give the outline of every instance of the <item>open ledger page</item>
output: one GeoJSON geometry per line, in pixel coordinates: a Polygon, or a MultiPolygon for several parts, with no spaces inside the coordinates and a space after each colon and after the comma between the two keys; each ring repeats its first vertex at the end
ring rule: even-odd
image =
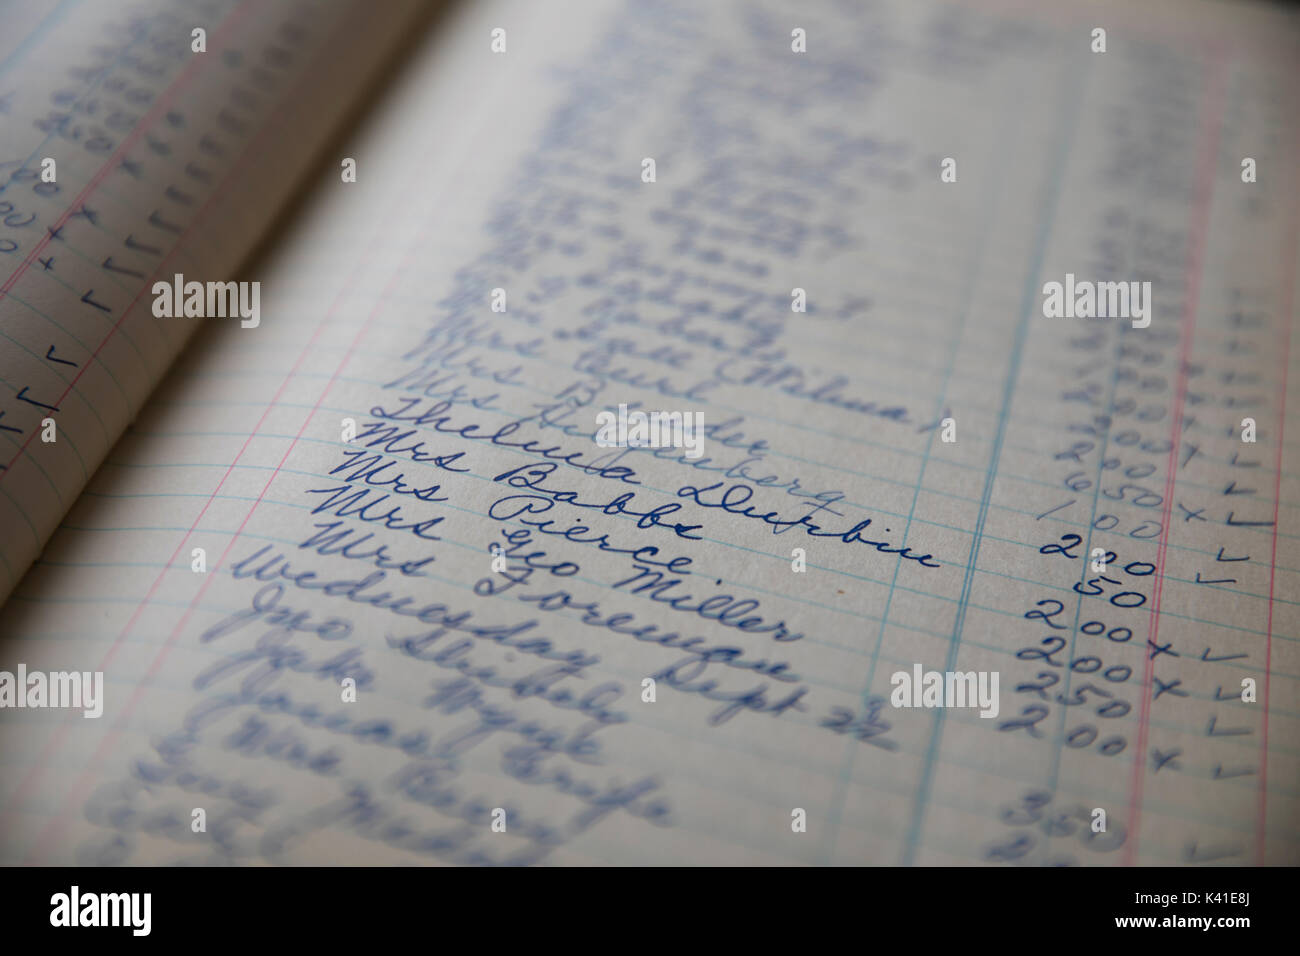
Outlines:
{"type": "Polygon", "coordinates": [[[16,708],[0,713],[0,860],[37,863],[764,864],[1228,864],[1300,862],[1297,746],[1300,523],[1292,341],[1298,218],[1294,183],[1297,17],[1279,10],[1209,4],[692,3],[491,1],[453,9],[348,143],[356,183],[328,162],[296,223],[248,273],[262,284],[259,327],[208,319],[8,600],[0,626],[5,669],[103,671],[103,714],[16,708]],[[1084,283],[1138,283],[1120,316],[1086,318],[1084,283]],[[674,413],[680,426],[637,433],[638,412],[674,413]],[[1070,314],[1053,313],[1051,283],[1069,287],[1070,314]]]}
{"type": "MultiPolygon", "coordinates": [[[[180,309],[163,319],[154,310],[153,283],[228,282],[270,228],[326,142],[363,98],[421,8],[417,0],[386,1],[384,17],[373,17],[372,5],[353,0],[323,4],[314,0],[162,0],[21,2],[0,8],[0,384],[0,599],[13,588],[200,322],[180,309]]],[[[232,302],[223,294],[225,321],[253,328],[260,324],[260,301],[232,302]]]]}

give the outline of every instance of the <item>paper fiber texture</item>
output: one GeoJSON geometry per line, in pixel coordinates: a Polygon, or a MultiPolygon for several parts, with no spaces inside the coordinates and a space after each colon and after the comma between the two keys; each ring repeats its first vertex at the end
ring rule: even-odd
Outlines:
{"type": "Polygon", "coordinates": [[[1297,799],[1297,437],[1284,421],[1294,405],[1296,17],[1222,5],[970,5],[907,3],[475,3],[451,11],[317,178],[299,216],[246,273],[262,285],[260,326],[207,320],[4,606],[1,668],[105,673],[103,717],[52,709],[0,710],[0,859],[7,863],[614,864],[1249,864],[1300,860],[1297,799]],[[949,680],[931,698],[929,673],[971,675],[971,696],[957,707],[949,680]],[[658,413],[654,446],[636,444],[635,412],[658,413]],[[1049,316],[1052,282],[1071,308],[1049,316]],[[356,158],[356,183],[339,177],[342,158],[356,158]]]}
{"type": "Polygon", "coordinates": [[[364,3],[145,0],[105,3],[68,0],[8,5],[0,45],[0,331],[0,527],[0,598],[9,593],[199,323],[182,315],[160,319],[154,309],[154,281],[229,281],[284,208],[328,137],[370,90],[376,73],[419,8],[412,0],[393,0],[384,19],[372,17],[364,3]],[[196,28],[203,30],[203,53],[194,52],[196,28]]]}

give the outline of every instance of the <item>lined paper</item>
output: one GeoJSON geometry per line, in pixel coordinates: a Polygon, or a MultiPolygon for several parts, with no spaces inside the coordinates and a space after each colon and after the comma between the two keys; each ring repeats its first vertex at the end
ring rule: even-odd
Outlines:
{"type": "Polygon", "coordinates": [[[338,154],[358,158],[356,184],[324,162],[301,215],[247,273],[263,283],[260,328],[205,323],[5,604],[2,666],[104,671],[105,716],[13,709],[0,714],[0,856],[6,863],[1199,865],[1297,862],[1297,444],[1286,428],[1297,251],[1293,163],[1296,21],[1290,13],[1207,4],[1175,19],[1163,3],[1056,14],[1032,5],[860,4],[527,4],[502,0],[452,11],[338,154]],[[1045,317],[1042,288],[1069,275],[1152,283],[1152,322],[1045,317]],[[999,674],[999,714],[892,706],[891,675],[914,668],[999,674]],[[705,452],[598,446],[596,414],[625,407],[703,414],[705,452]],[[806,29],[807,53],[791,51],[791,29],[806,29]],[[1090,50],[1096,26],[1107,28],[1107,52],[1090,50]]]}
{"type": "Polygon", "coordinates": [[[0,545],[0,597],[10,591],[199,323],[183,317],[161,321],[152,313],[154,280],[228,281],[283,209],[316,151],[368,89],[376,70],[418,8],[402,0],[383,19],[368,16],[360,3],[258,4],[254,0],[101,4],[66,1],[23,5],[0,53],[0,212],[0,325],[4,344],[0,351],[0,522],[13,532],[0,545]],[[204,52],[194,52],[194,29],[204,29],[204,52]],[[347,73],[328,67],[346,56],[347,73]],[[54,181],[44,179],[49,158],[54,181]]]}

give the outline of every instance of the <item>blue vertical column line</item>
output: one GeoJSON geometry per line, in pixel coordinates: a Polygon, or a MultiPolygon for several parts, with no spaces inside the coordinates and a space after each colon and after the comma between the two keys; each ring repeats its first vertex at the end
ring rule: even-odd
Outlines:
{"type": "MultiPolygon", "coordinates": [[[[22,61],[30,51],[32,45],[51,29],[54,25],[63,19],[71,5],[79,5],[83,0],[61,0],[57,7],[51,11],[32,33],[17,45],[6,59],[0,62],[0,74],[4,73],[22,61]]],[[[0,9],[0,16],[5,12],[0,9]]]]}
{"type": "MultiPolygon", "coordinates": [[[[1057,147],[1044,184],[1043,211],[1023,289],[1020,315],[1004,385],[998,423],[984,485],[945,666],[946,671],[954,671],[992,490],[996,479],[1012,399],[1015,392],[1031,315],[1039,299],[1039,281],[1048,240],[1054,227],[1069,151],[1073,143],[1075,123],[1082,97],[1082,83],[1071,83],[1076,71],[1067,68],[1062,81],[1062,90],[1058,96],[1060,124],[1056,136],[1057,147]]],[[[902,863],[909,866],[914,864],[934,776],[935,762],[941,740],[946,708],[935,708],[934,724],[914,802],[912,819],[904,847],[902,863]]]]}
{"type": "MultiPolygon", "coordinates": [[[[1004,169],[996,181],[996,188],[989,190],[979,218],[983,225],[978,247],[972,255],[963,280],[963,298],[966,305],[958,311],[957,324],[947,358],[947,364],[939,398],[935,406],[935,420],[943,413],[960,346],[964,336],[978,282],[991,242],[992,224],[1001,205],[1006,178],[1004,169]]],[[[841,818],[850,775],[859,744],[852,739],[847,743],[845,757],[829,809],[827,835],[822,851],[823,862],[830,862],[829,855],[834,843],[834,835],[841,818]]],[[[903,559],[899,558],[895,564],[861,696],[865,707],[877,668],[888,619],[903,559]]],[[[929,430],[900,544],[907,544],[926,470],[938,425],[929,430]]],[[[1015,121],[1022,118],[1020,111],[1003,110],[1003,121],[996,134],[989,158],[996,160],[997,145],[1011,140],[1009,134],[1015,121]]]]}
{"type": "MultiPolygon", "coordinates": [[[[1089,519],[1083,540],[1082,561],[1077,583],[1083,583],[1090,571],[1092,543],[1099,504],[1100,486],[1104,478],[1104,466],[1109,449],[1109,439],[1114,427],[1114,412],[1118,391],[1118,377],[1122,361],[1121,353],[1125,343],[1125,331],[1122,326],[1114,327],[1108,322],[1105,331],[1110,356],[1113,363],[1105,406],[1102,414],[1109,420],[1101,439],[1089,519]]],[[[1055,737],[1051,769],[1046,787],[1054,799],[1057,794],[1065,736],[1065,725],[1069,717],[1069,707],[1062,707],[1055,737]]],[[[1067,662],[1073,660],[1082,616],[1083,595],[1079,594],[1075,599],[1076,605],[1066,657],[1067,662]]],[[[1061,695],[1069,696],[1073,669],[1067,666],[1063,674],[1061,695]]],[[[1084,83],[1090,74],[1084,71],[1084,83]]]]}

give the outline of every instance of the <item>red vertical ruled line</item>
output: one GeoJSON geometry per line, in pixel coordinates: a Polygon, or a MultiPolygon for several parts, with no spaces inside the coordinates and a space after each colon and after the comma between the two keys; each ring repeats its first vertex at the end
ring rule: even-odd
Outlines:
{"type": "MultiPolygon", "coordinates": [[[[37,837],[24,862],[33,863],[38,848],[50,849],[58,838],[67,835],[67,828],[59,825],[71,807],[84,800],[93,774],[110,751],[138,703],[145,688],[158,672],[182,631],[273,483],[322,404],[351,360],[357,346],[365,336],[398,281],[412,262],[433,227],[427,223],[414,239],[345,352],[318,398],[217,562],[209,572],[181,618],[172,629],[144,677],[136,686],[122,713],[103,740],[58,811],[37,837]]],[[[365,256],[361,258],[330,309],[332,313],[346,292],[350,290],[361,267],[382,248],[377,242],[370,245],[365,256]]],[[[258,429],[270,412],[280,393],[292,378],[325,323],[321,322],[295,365],[259,421],[258,429]]],[[[399,220],[403,204],[409,204],[409,197],[399,191],[381,221],[385,223],[399,220]]],[[[149,599],[147,596],[115,643],[122,641],[149,599]]],[[[161,572],[150,591],[152,595],[169,568],[161,572]]],[[[490,113],[485,112],[479,130],[486,128],[490,113]]],[[[204,512],[216,496],[215,490],[204,507],[204,512]]],[[[186,536],[193,532],[199,523],[197,519],[186,536]]],[[[184,548],[184,539],[172,558],[184,548]]],[[[472,156],[472,150],[466,150],[467,157],[472,156]]]]}
{"type": "MultiPolygon", "coordinates": [[[[99,169],[86,186],[41,238],[0,288],[0,299],[8,294],[52,239],[53,232],[60,230],[125,157],[157,119],[168,109],[175,98],[189,83],[205,62],[221,48],[221,43],[252,7],[252,0],[244,0],[213,36],[214,43],[212,53],[194,58],[184,71],[165,88],[164,93],[99,169]]],[[[147,281],[141,291],[126,308],[70,382],[53,404],[60,406],[94,362],[107,343],[116,333],[124,320],[149,285],[147,281]]],[[[26,451],[37,432],[32,431],[0,472],[0,482],[10,473],[14,464],[26,451]]],[[[173,248],[173,253],[185,238],[183,234],[173,248]]]]}
{"type": "MultiPolygon", "coordinates": [[[[102,742],[68,797],[38,837],[24,862],[31,863],[37,847],[51,848],[56,837],[67,836],[67,828],[57,827],[68,808],[84,798],[90,777],[107,754],[139,701],[144,686],[157,673],[184,625],[241,534],[307,427],[348,363],[399,278],[407,269],[434,227],[436,220],[430,219],[422,228],[381,293],[377,302],[346,352],[296,436],[214,568],[207,574],[198,594],[191,601],[184,617],[171,632],[143,681],[137,686],[122,715],[102,742]]],[[[486,130],[493,128],[491,110],[482,110],[473,133],[467,136],[462,158],[454,171],[443,179],[443,190],[449,189],[456,183],[458,173],[476,155],[473,147],[478,144],[486,130]]],[[[400,191],[381,222],[386,223],[399,220],[402,204],[410,199],[400,191]]],[[[511,74],[505,73],[497,80],[496,96],[509,81],[511,74]]]]}
{"type": "MultiPolygon", "coordinates": [[[[1256,825],[1256,865],[1264,865],[1267,821],[1267,776],[1271,663],[1271,650],[1276,562],[1286,410],[1287,386],[1290,355],[1291,328],[1294,317],[1294,291],[1296,279],[1296,262],[1300,232],[1300,200],[1293,200],[1292,216],[1287,240],[1284,245],[1283,274],[1284,284],[1281,309],[1282,341],[1279,358],[1281,372],[1278,399],[1278,419],[1276,441],[1273,521],[1270,564],[1262,702],[1263,714],[1258,779],[1258,809],[1256,825]]],[[[1298,140],[1290,155],[1295,156],[1295,148],[1300,148],[1298,140]]]]}
{"type": "MultiPolygon", "coordinates": [[[[164,642],[143,679],[137,683],[129,700],[110,732],[103,739],[58,811],[37,837],[25,862],[32,863],[38,848],[50,849],[59,837],[67,835],[67,828],[59,825],[68,810],[85,799],[94,773],[110,751],[139,702],[145,689],[161,668],[176,641],[239,540],[241,535],[326,398],[351,360],[357,346],[365,336],[399,279],[403,275],[428,231],[427,227],[416,239],[385,286],[295,435],[213,568],[204,577],[203,583],[164,642]]],[[[282,391],[295,374],[304,357],[310,352],[316,337],[326,323],[321,322],[299,359],[264,412],[258,426],[265,420],[282,391]]],[[[331,314],[354,284],[353,280],[367,259],[363,257],[353,271],[353,275],[341,289],[331,309],[331,314]]],[[[397,213],[406,198],[400,191],[389,213],[397,213]]],[[[371,246],[370,256],[380,247],[378,242],[371,246]]],[[[215,490],[208,503],[217,495],[215,490]]],[[[392,221],[389,215],[383,221],[392,221]]],[[[197,519],[190,532],[197,526],[197,519]]]]}
{"type": "MultiPolygon", "coordinates": [[[[1154,646],[1159,636],[1160,612],[1179,446],[1187,388],[1188,368],[1197,315],[1209,226],[1225,96],[1226,68],[1224,51],[1216,45],[1210,51],[1210,73],[1203,116],[1203,150],[1199,158],[1195,200],[1189,237],[1185,275],[1184,306],[1180,332],[1180,347],[1164,496],[1161,533],[1158,548],[1153,598],[1149,622],[1149,642],[1154,646]]],[[[1137,849],[1154,666],[1152,653],[1144,647],[1145,655],[1137,742],[1132,766],[1128,814],[1129,828],[1125,845],[1124,865],[1134,865],[1137,849]]]]}
{"type": "MultiPolygon", "coordinates": [[[[261,155],[255,147],[271,132],[278,127],[278,120],[292,108],[295,102],[295,95],[310,84],[314,68],[323,61],[336,40],[348,34],[351,23],[346,22],[339,27],[295,88],[266,120],[255,137],[244,148],[236,164],[230,169],[167,256],[150,277],[160,274],[183,246],[188,235],[203,222],[209,212],[226,193],[229,187],[240,182],[245,167],[261,155]]],[[[181,541],[122,631],[109,648],[96,670],[103,671],[114,657],[122,642],[154,595],[161,582],[235,467],[232,463],[185,536],[181,541]]],[[[62,746],[71,725],[64,723],[42,750],[40,756],[10,800],[9,808],[19,808],[40,778],[51,753],[62,746]]],[[[140,293],[124,312],[124,317],[149,287],[147,280],[140,293]]],[[[251,434],[235,459],[236,464],[253,437],[251,434]]],[[[0,815],[0,832],[7,830],[6,818],[0,815]]],[[[307,354],[311,347],[310,342],[302,354],[307,354]]],[[[271,402],[278,400],[279,391],[271,402]]],[[[262,426],[260,420],[254,432],[262,426]]]]}

